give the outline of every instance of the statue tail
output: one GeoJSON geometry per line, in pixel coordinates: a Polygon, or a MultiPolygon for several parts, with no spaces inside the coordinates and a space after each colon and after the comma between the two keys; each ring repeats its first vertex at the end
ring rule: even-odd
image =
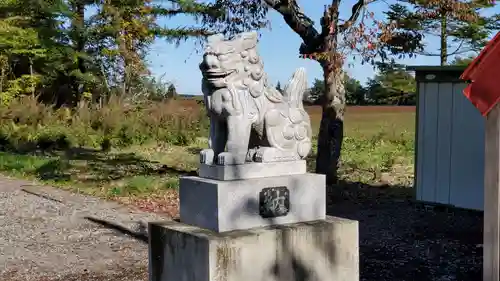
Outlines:
{"type": "Polygon", "coordinates": [[[284,95],[291,107],[296,108],[303,108],[303,97],[305,92],[307,88],[307,79],[306,72],[305,68],[298,68],[292,76],[284,90],[284,95]]]}

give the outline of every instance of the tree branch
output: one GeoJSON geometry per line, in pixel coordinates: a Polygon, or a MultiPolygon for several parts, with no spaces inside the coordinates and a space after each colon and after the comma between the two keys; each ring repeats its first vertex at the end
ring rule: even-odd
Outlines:
{"type": "Polygon", "coordinates": [[[151,14],[164,16],[169,17],[182,14],[187,14],[196,16],[200,14],[207,14],[215,17],[224,14],[220,10],[213,6],[205,4],[201,4],[193,2],[194,3],[189,3],[181,5],[179,4],[174,4],[170,7],[166,8],[159,4],[153,5],[151,8],[151,14]]]}
{"type": "Polygon", "coordinates": [[[311,54],[317,52],[321,52],[324,44],[330,39],[327,38],[334,38],[339,32],[343,32],[356,21],[359,17],[363,8],[368,4],[376,0],[359,0],[352,8],[352,14],[349,19],[341,25],[338,25],[338,12],[341,0],[332,0],[331,4],[325,7],[324,15],[321,19],[321,32],[320,32],[314,28],[314,22],[303,13],[296,0],[264,0],[265,3],[282,15],[285,21],[290,28],[302,38],[303,42],[299,51],[302,54],[311,54]]]}
{"type": "Polygon", "coordinates": [[[319,36],[319,32],[314,28],[314,22],[308,17],[304,13],[295,0],[264,0],[265,3],[282,15],[285,21],[290,28],[301,37],[305,45],[314,45],[319,36]]]}
{"type": "Polygon", "coordinates": [[[332,0],[332,2],[330,6],[325,6],[325,9],[324,14],[321,20],[322,31],[320,36],[322,39],[327,37],[328,35],[333,34],[337,34],[337,30],[336,30],[332,28],[337,26],[336,25],[338,21],[338,9],[340,5],[340,0],[332,0]]]}
{"type": "MultiPolygon", "coordinates": [[[[462,50],[458,49],[451,53],[446,54],[446,57],[452,57],[450,56],[458,55],[474,51],[475,50],[471,48],[467,48],[462,50]]],[[[441,54],[439,53],[434,53],[423,51],[419,52],[416,52],[416,54],[426,56],[430,56],[434,57],[441,56],[441,54]]]]}
{"type": "Polygon", "coordinates": [[[458,54],[463,45],[465,41],[466,40],[462,39],[455,51],[449,53],[449,55],[454,55],[458,54]]]}
{"type": "Polygon", "coordinates": [[[358,20],[361,13],[361,11],[364,7],[370,3],[374,2],[376,0],[358,0],[358,2],[353,5],[351,11],[352,9],[351,15],[347,21],[342,24],[338,27],[340,33],[344,31],[351,26],[358,20]]]}

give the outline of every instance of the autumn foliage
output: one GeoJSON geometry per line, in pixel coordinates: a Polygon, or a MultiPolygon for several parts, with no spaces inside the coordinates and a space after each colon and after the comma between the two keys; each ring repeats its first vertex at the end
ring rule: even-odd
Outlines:
{"type": "MultiPolygon", "coordinates": [[[[365,12],[359,22],[353,23],[349,23],[345,30],[339,35],[339,45],[336,54],[332,57],[342,66],[347,56],[352,56],[353,58],[360,57],[362,62],[370,62],[374,63],[374,59],[379,55],[378,49],[379,45],[384,44],[391,38],[391,32],[395,27],[395,23],[387,24],[382,21],[376,19],[373,12],[365,12]]],[[[309,54],[300,54],[301,58],[316,60],[321,61],[329,58],[328,52],[316,52],[309,54]]],[[[336,27],[332,25],[329,28],[331,33],[335,33],[336,27]]]]}

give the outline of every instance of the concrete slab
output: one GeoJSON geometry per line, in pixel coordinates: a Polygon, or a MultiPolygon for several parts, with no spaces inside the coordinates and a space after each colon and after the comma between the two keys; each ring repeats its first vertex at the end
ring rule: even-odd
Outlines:
{"type": "Polygon", "coordinates": [[[199,177],[220,180],[233,180],[270,177],[277,176],[284,176],[289,175],[304,174],[307,172],[305,159],[298,161],[279,162],[261,163],[247,163],[240,165],[214,165],[200,164],[199,171],[199,177]]]}
{"type": "Polygon", "coordinates": [[[334,217],[328,217],[324,220],[277,226],[272,226],[249,230],[220,233],[176,222],[154,223],[149,224],[149,262],[150,281],[278,281],[282,280],[349,281],[359,281],[359,263],[358,222],[334,217]]]}
{"type": "Polygon", "coordinates": [[[326,210],[325,176],[317,174],[303,174],[296,175],[229,181],[224,181],[194,177],[183,177],[180,181],[180,220],[184,223],[218,232],[247,229],[275,224],[284,224],[324,219],[326,210]]]}

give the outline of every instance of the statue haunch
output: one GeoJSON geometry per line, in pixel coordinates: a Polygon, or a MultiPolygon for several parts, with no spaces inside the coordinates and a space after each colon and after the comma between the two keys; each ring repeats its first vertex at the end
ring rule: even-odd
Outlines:
{"type": "Polygon", "coordinates": [[[200,154],[200,162],[207,164],[230,165],[248,162],[266,162],[289,161],[304,159],[309,153],[311,149],[311,129],[309,117],[302,104],[303,95],[307,85],[305,69],[298,68],[284,90],[283,94],[275,88],[268,85],[267,77],[263,69],[263,63],[257,52],[257,34],[252,32],[238,34],[233,40],[225,40],[222,35],[216,35],[209,37],[207,47],[200,68],[203,76],[202,87],[205,103],[210,119],[209,149],[202,150],[200,154]]]}

